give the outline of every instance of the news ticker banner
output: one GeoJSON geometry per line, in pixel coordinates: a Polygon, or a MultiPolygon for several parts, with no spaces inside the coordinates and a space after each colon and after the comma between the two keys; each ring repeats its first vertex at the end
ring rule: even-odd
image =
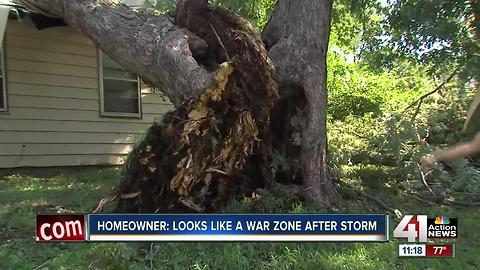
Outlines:
{"type": "Polygon", "coordinates": [[[139,214],[90,214],[88,215],[37,215],[36,239],[40,242],[57,241],[89,241],[93,242],[100,241],[330,241],[371,242],[388,241],[389,216],[385,214],[238,214],[139,214]]]}
{"type": "Polygon", "coordinates": [[[399,257],[455,257],[455,244],[400,244],[398,253],[399,257]]]}

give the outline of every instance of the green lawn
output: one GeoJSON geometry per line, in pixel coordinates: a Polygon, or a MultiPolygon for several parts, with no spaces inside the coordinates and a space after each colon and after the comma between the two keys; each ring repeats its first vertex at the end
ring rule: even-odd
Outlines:
{"type": "MultiPolygon", "coordinates": [[[[36,243],[34,239],[35,213],[40,212],[60,213],[73,212],[80,213],[93,211],[100,199],[118,182],[119,169],[114,167],[81,167],[71,168],[0,170],[0,269],[463,269],[480,269],[480,211],[475,208],[456,209],[440,207],[432,207],[388,191],[377,191],[386,202],[410,214],[448,215],[459,219],[459,238],[457,242],[457,257],[437,259],[413,258],[396,258],[397,242],[381,243],[226,243],[108,243],[93,244],[89,243],[52,244],[36,243]]],[[[315,209],[305,208],[299,203],[293,204],[271,197],[265,197],[253,207],[250,202],[233,202],[226,208],[227,212],[247,212],[254,208],[256,212],[323,212],[315,209]]],[[[347,213],[384,212],[373,203],[342,191],[344,197],[341,212],[347,213]]],[[[378,188],[384,185],[372,185],[378,188]]],[[[399,221],[394,220],[394,226],[399,221]]]]}

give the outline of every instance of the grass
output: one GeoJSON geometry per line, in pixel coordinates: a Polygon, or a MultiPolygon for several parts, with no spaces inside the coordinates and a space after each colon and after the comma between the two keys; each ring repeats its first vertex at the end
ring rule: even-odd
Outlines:
{"type": "MultiPolygon", "coordinates": [[[[459,237],[457,241],[457,258],[400,258],[396,257],[398,242],[392,241],[385,243],[127,243],[83,243],[67,244],[57,243],[41,244],[34,241],[35,214],[40,212],[59,213],[73,212],[78,213],[89,212],[95,208],[100,198],[105,195],[118,180],[119,169],[114,167],[80,167],[78,168],[61,168],[4,170],[0,171],[0,269],[463,269],[480,269],[480,258],[478,251],[480,247],[480,211],[475,208],[454,208],[432,207],[402,196],[381,185],[363,183],[369,192],[373,192],[390,204],[409,214],[447,215],[459,218],[459,237]]],[[[292,204],[275,197],[265,197],[254,205],[255,212],[287,212],[291,213],[314,212],[324,212],[324,210],[306,207],[299,203],[292,204]]],[[[341,212],[350,213],[385,212],[373,203],[343,191],[343,204],[341,212]]],[[[230,203],[225,211],[232,212],[246,212],[252,209],[251,203],[234,201],[230,203]]],[[[373,171],[365,173],[370,181],[378,176],[373,171]]],[[[394,220],[393,226],[399,221],[394,220]]]]}

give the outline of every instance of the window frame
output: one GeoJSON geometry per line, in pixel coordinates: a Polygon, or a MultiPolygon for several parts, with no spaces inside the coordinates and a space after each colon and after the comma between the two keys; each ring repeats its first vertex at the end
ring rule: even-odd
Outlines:
{"type": "Polygon", "coordinates": [[[0,58],[1,65],[2,71],[1,69],[2,83],[2,92],[0,96],[3,100],[4,107],[0,107],[0,113],[8,113],[8,107],[7,80],[6,61],[6,57],[5,34],[1,45],[2,49],[2,54],[0,58]]]}
{"type": "Polygon", "coordinates": [[[103,53],[100,48],[97,48],[97,61],[99,81],[100,103],[100,116],[105,117],[128,118],[133,118],[142,119],[142,104],[141,83],[140,76],[136,75],[137,80],[129,79],[125,79],[110,77],[106,77],[106,79],[109,79],[122,81],[135,82],[137,83],[138,107],[138,112],[134,113],[122,112],[106,112],[105,109],[104,78],[105,79],[103,72],[104,67],[103,66],[103,53]]]}

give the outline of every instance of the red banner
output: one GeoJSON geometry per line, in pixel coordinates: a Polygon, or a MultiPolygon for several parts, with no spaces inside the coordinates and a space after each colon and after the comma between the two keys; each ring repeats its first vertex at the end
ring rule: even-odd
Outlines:
{"type": "Polygon", "coordinates": [[[453,244],[440,244],[436,245],[426,245],[426,256],[429,257],[454,257],[455,255],[455,249],[453,244]]]}
{"type": "Polygon", "coordinates": [[[36,236],[36,240],[40,242],[57,241],[67,242],[68,241],[82,241],[82,242],[86,240],[86,233],[85,216],[76,214],[74,215],[37,215],[36,236]]]}

